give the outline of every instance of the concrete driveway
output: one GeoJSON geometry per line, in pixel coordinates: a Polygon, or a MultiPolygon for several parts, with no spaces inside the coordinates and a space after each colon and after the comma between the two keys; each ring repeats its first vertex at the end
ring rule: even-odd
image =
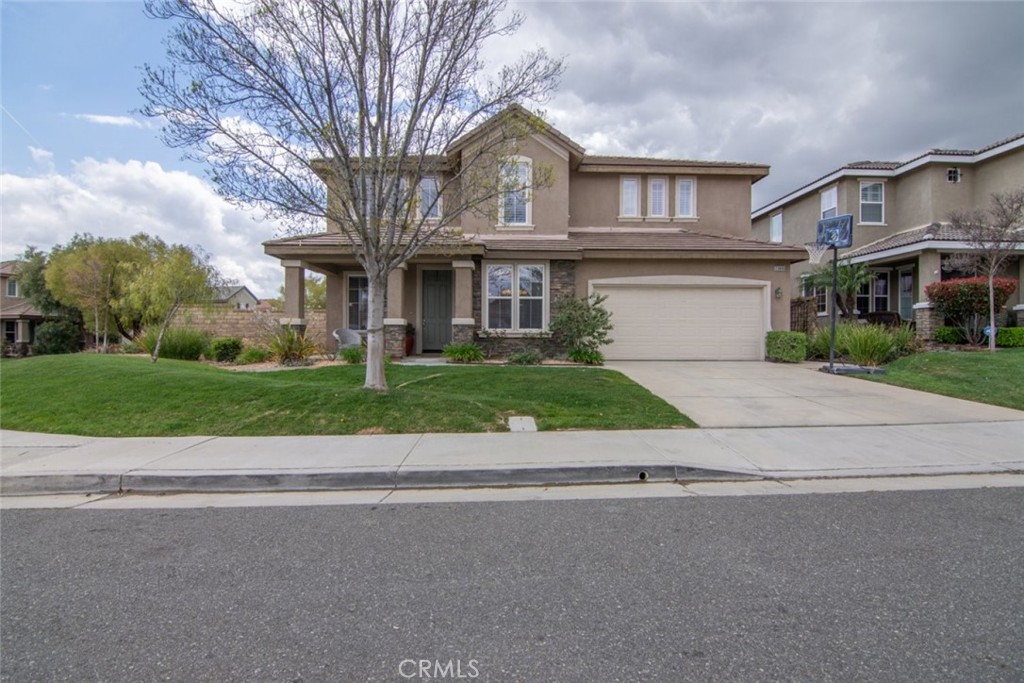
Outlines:
{"type": "Polygon", "coordinates": [[[704,362],[610,361],[606,366],[621,372],[676,407],[703,428],[739,427],[834,426],[883,425],[1008,421],[1024,421],[1024,412],[895,387],[847,376],[836,376],[818,371],[822,363],[782,364],[763,362],[704,362]]]}

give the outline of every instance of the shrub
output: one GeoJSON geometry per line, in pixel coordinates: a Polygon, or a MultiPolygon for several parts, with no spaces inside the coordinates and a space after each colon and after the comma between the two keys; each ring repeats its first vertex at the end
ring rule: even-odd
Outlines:
{"type": "Polygon", "coordinates": [[[270,357],[270,351],[264,347],[258,346],[245,346],[234,361],[238,365],[243,365],[266,362],[270,357]]]}
{"type": "MultiPolygon", "coordinates": [[[[962,329],[967,342],[973,344],[981,344],[985,339],[983,329],[988,322],[989,314],[989,306],[988,279],[984,277],[974,277],[949,280],[930,284],[924,289],[928,299],[933,303],[940,314],[950,319],[958,328],[962,329]]],[[[994,307],[997,312],[1001,310],[1010,296],[1016,290],[1016,282],[1011,278],[995,278],[993,282],[994,292],[994,307]]]]}
{"type": "Polygon", "coordinates": [[[589,365],[602,365],[604,361],[603,353],[595,349],[577,348],[571,348],[567,354],[570,361],[589,365]]]}
{"type": "MultiPolygon", "coordinates": [[[[829,358],[831,333],[829,327],[819,327],[808,337],[807,358],[825,359],[829,358]]],[[[837,325],[837,332],[841,329],[841,325],[837,325]]]]}
{"type": "Polygon", "coordinates": [[[934,340],[939,343],[948,344],[962,344],[966,342],[966,338],[962,329],[950,326],[937,327],[934,333],[934,340]]]}
{"type": "Polygon", "coordinates": [[[517,365],[533,365],[540,364],[543,358],[542,354],[535,349],[530,348],[526,348],[517,351],[510,354],[508,358],[509,363],[517,365]]]}
{"type": "Polygon", "coordinates": [[[888,361],[894,354],[895,348],[895,341],[888,329],[880,325],[854,323],[844,327],[844,333],[841,338],[837,331],[837,341],[842,338],[844,355],[849,357],[856,364],[872,367],[881,365],[888,361]]]}
{"type": "Polygon", "coordinates": [[[289,326],[281,326],[270,340],[269,349],[271,358],[280,365],[291,365],[302,364],[318,352],[318,345],[304,334],[289,326]]]}
{"type": "Polygon", "coordinates": [[[922,341],[917,337],[916,330],[908,323],[896,328],[889,327],[888,330],[893,339],[894,345],[894,350],[892,359],[913,354],[919,352],[922,348],[922,341]]]}
{"type": "Polygon", "coordinates": [[[42,322],[36,329],[35,340],[33,347],[33,353],[40,355],[51,355],[73,353],[81,349],[82,330],[79,325],[67,320],[42,322]]]}
{"type": "Polygon", "coordinates": [[[1006,347],[1015,348],[1024,347],[1024,327],[1016,327],[1012,328],[1006,327],[997,330],[996,339],[996,345],[1000,347],[1006,347]]]}
{"type": "Polygon", "coordinates": [[[444,348],[442,352],[442,356],[454,362],[459,363],[482,362],[485,357],[481,347],[473,343],[449,343],[444,348]]]}
{"type": "Polygon", "coordinates": [[[120,352],[126,354],[137,354],[144,353],[145,351],[141,344],[137,341],[133,340],[124,340],[120,345],[120,352]]]}
{"type": "MultiPolygon", "coordinates": [[[[210,337],[207,333],[185,327],[170,327],[165,331],[160,348],[160,358],[196,361],[207,352],[210,342],[210,337]]],[[[139,345],[148,353],[152,354],[157,340],[158,330],[148,328],[138,340],[139,345]]]]}
{"type": "Polygon", "coordinates": [[[781,331],[772,331],[767,333],[766,342],[766,357],[770,360],[778,362],[801,362],[806,359],[808,343],[807,335],[801,332],[781,331]]]}
{"type": "Polygon", "coordinates": [[[590,361],[578,360],[574,362],[585,362],[589,364],[603,364],[603,356],[599,350],[601,346],[612,343],[608,335],[613,328],[610,318],[612,314],[603,306],[606,296],[593,295],[581,299],[569,297],[563,298],[556,304],[549,328],[556,338],[567,349],[571,361],[575,352],[576,357],[592,359],[590,361]]]}
{"type": "Polygon", "coordinates": [[[360,345],[346,348],[341,350],[339,353],[340,357],[348,364],[360,364],[365,362],[366,356],[364,347],[360,345]]]}
{"type": "Polygon", "coordinates": [[[210,352],[214,359],[219,362],[234,362],[244,346],[241,339],[236,337],[224,337],[214,339],[210,345],[210,352]]]}

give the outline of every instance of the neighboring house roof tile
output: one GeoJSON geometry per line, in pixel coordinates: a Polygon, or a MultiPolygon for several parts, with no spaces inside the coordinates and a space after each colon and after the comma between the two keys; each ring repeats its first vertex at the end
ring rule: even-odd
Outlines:
{"type": "Polygon", "coordinates": [[[921,242],[948,241],[953,242],[961,242],[967,239],[966,232],[946,223],[933,223],[931,225],[915,228],[890,235],[843,254],[843,258],[855,258],[892,249],[909,246],[921,242]]]}

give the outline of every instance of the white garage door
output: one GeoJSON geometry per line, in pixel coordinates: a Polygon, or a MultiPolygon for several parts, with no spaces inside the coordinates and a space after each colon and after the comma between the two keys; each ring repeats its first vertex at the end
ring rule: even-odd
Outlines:
{"type": "Polygon", "coordinates": [[[707,286],[628,284],[594,284],[593,292],[608,296],[604,306],[611,312],[614,329],[611,334],[613,343],[603,349],[606,358],[612,360],[763,360],[764,337],[766,331],[765,288],[761,286],[707,286]]]}

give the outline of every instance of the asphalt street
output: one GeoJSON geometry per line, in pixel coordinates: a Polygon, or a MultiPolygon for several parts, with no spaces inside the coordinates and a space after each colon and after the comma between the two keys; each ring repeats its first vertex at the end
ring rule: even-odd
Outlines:
{"type": "Polygon", "coordinates": [[[1024,496],[1020,488],[975,490],[701,498],[157,510],[7,510],[0,515],[0,678],[4,681],[361,681],[456,680],[505,681],[1021,681],[1024,674],[1024,496]]]}

